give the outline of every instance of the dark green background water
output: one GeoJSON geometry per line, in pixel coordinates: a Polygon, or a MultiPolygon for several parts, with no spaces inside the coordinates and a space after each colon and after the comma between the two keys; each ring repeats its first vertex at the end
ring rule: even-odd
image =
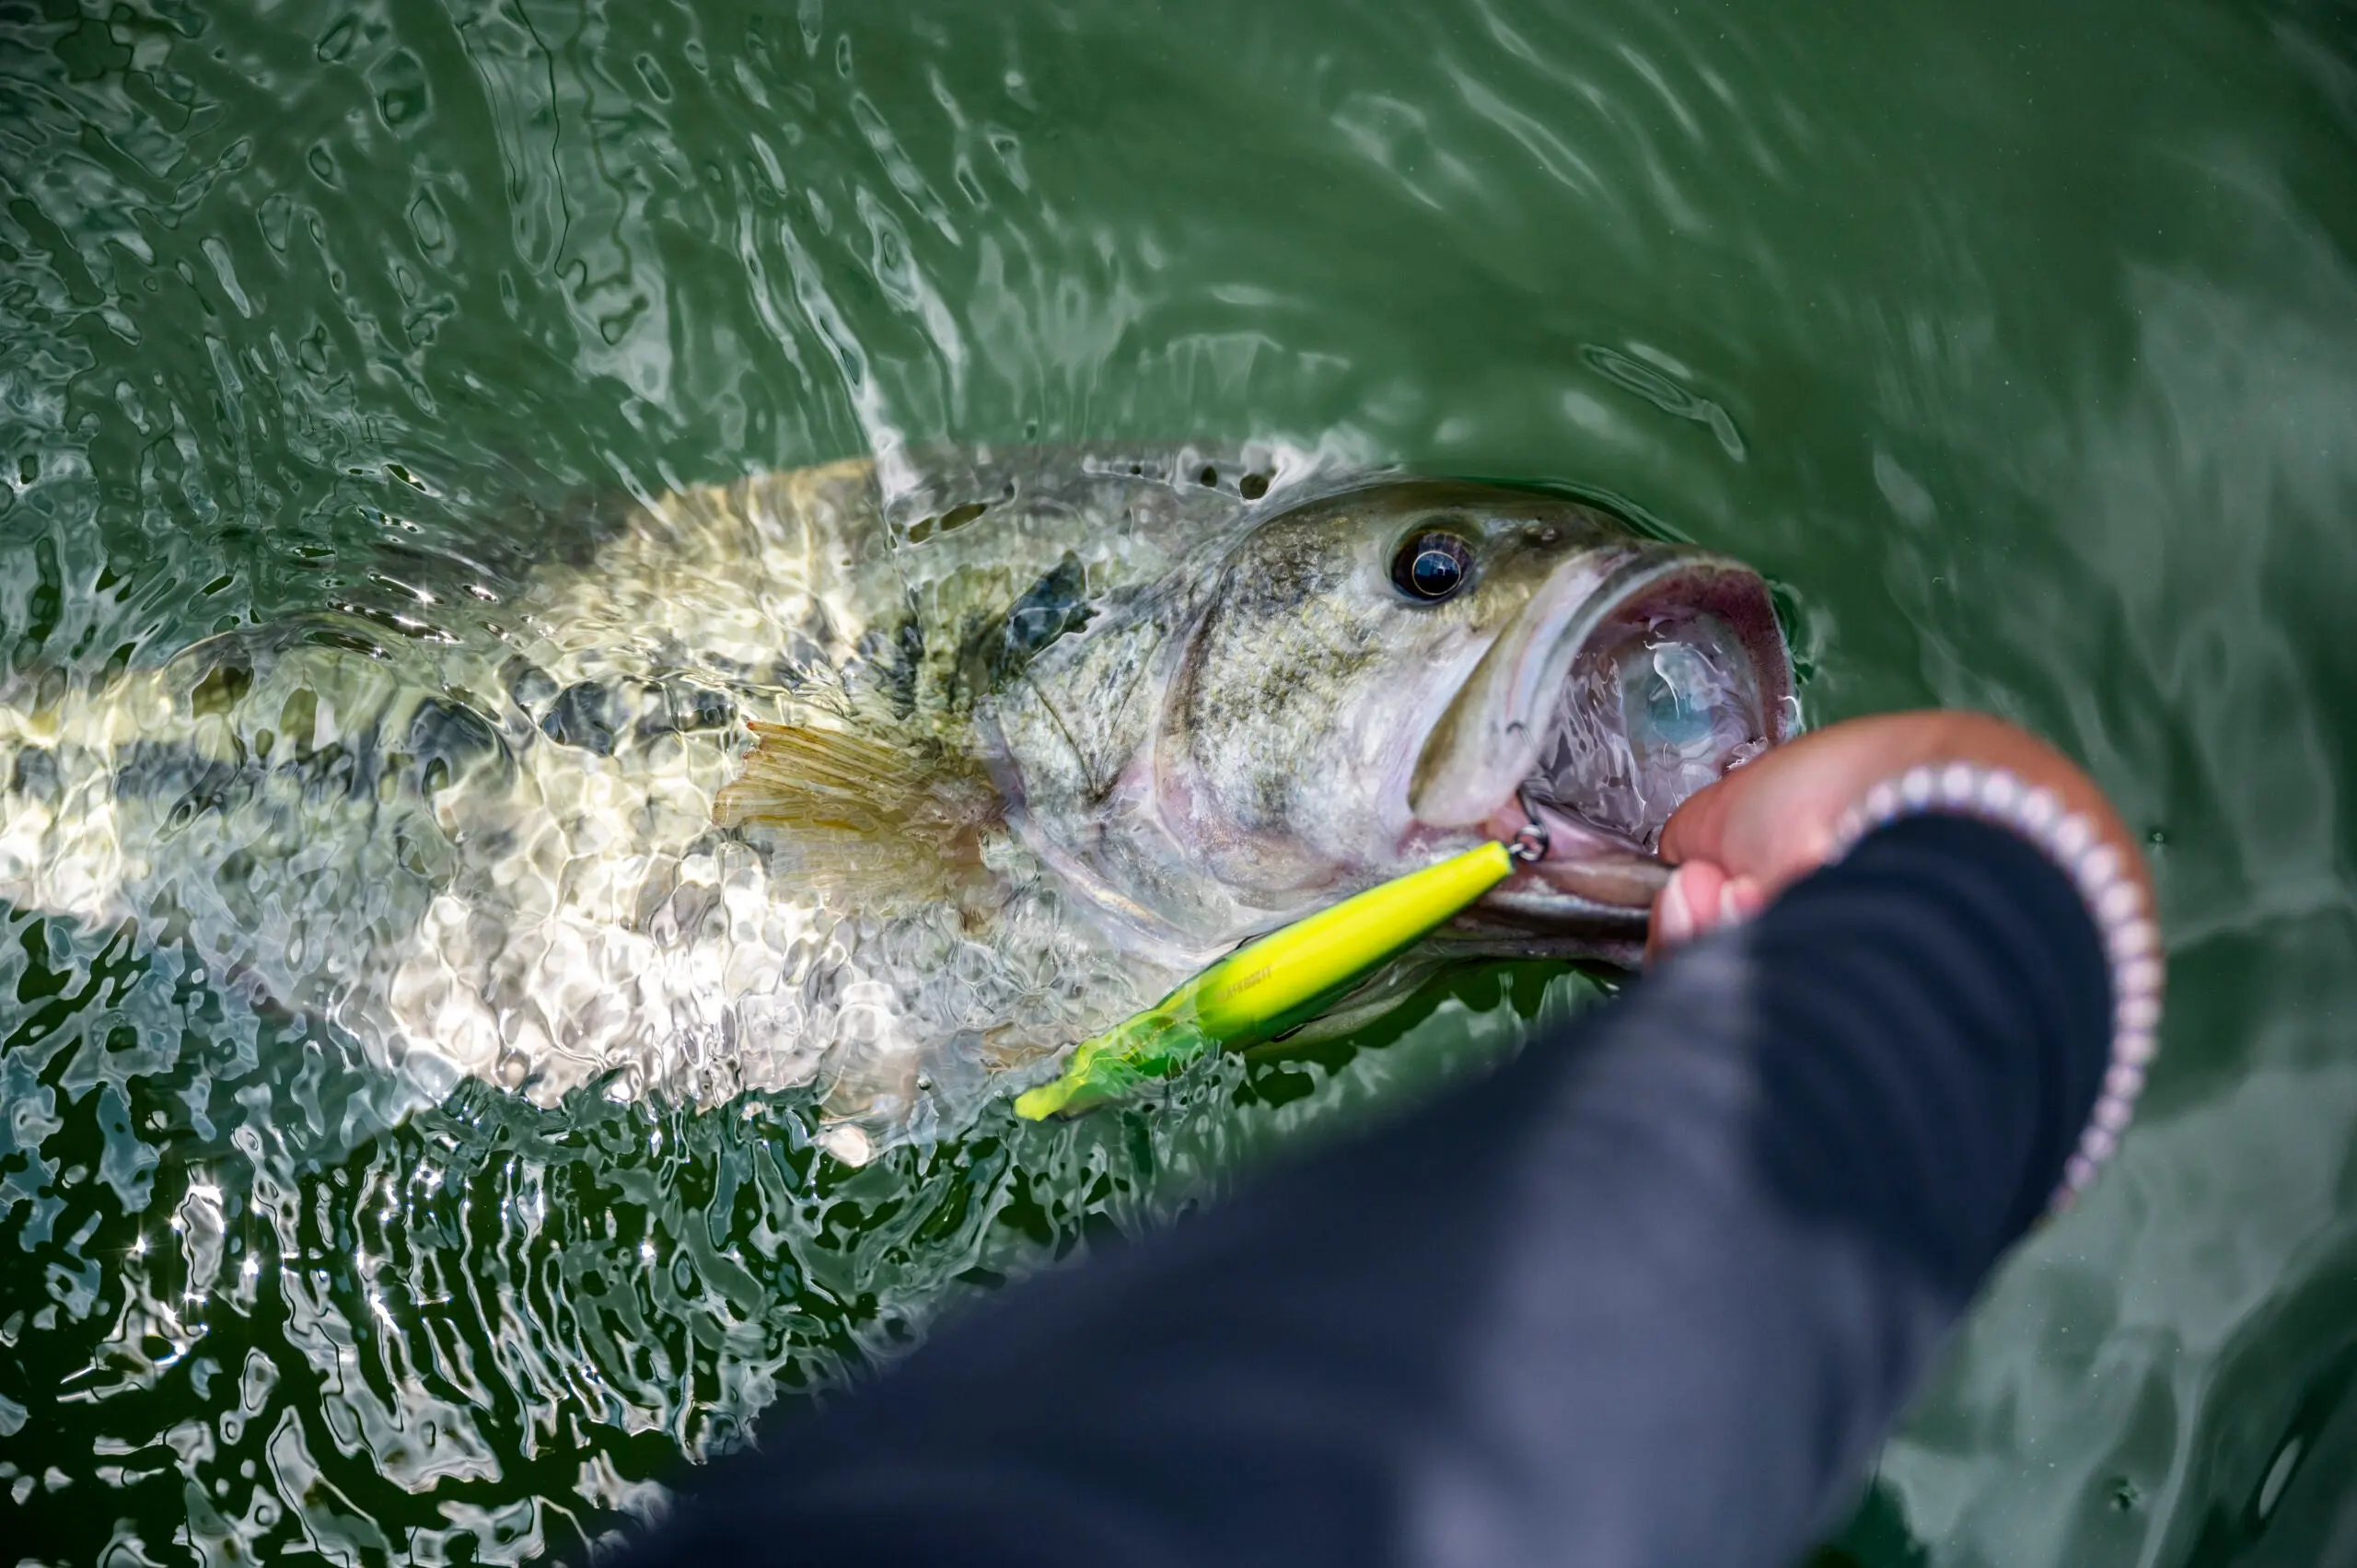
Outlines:
{"type": "MultiPolygon", "coordinates": [[[[1652,3],[796,5],[292,0],[238,6],[0,0],[0,640],[13,686],[158,658],[209,630],[327,602],[417,615],[400,583],[426,569],[499,589],[564,533],[582,500],[919,440],[1331,437],[1428,470],[1566,481],[1606,490],[1790,584],[1805,613],[1816,719],[1908,703],[1970,702],[2023,718],[2084,758],[2157,846],[2174,971],[2165,1056],[2125,1153],[2089,1201],[2011,1262],[1898,1439],[1838,1552],[1888,1565],[2357,1562],[2357,939],[2350,828],[2357,484],[2357,9],[2326,3],[1652,3]]],[[[1426,997],[1384,1040],[1207,1078],[1171,1109],[1019,1133],[995,1116],[961,1145],[816,1169],[792,1098],[702,1117],[583,1103],[546,1115],[479,1089],[385,1132],[378,1085],[331,1035],[260,1016],[173,949],[16,914],[0,943],[0,1559],[141,1561],[575,1557],[760,1409],[887,1353],[942,1302],[1110,1225],[1136,1225],[1238,1158],[1504,1049],[1587,982],[1497,970],[1426,997]]]]}

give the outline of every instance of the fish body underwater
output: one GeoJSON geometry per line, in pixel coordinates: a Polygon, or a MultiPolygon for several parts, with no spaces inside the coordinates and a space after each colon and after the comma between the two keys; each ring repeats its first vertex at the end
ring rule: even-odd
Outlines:
{"type": "Polygon", "coordinates": [[[0,895],[18,906],[175,943],[273,1006],[317,1012],[430,1098],[472,1074],[548,1104],[583,1085],[699,1102],[815,1083],[839,1156],[957,1131],[984,1102],[1248,937],[1538,816],[1550,852],[1449,928],[1434,953],[1631,957],[1660,874],[1650,847],[1678,801],[1788,731],[1791,661],[1762,580],[1735,562],[1643,538],[1598,510],[1546,494],[1356,472],[1299,451],[1155,448],[838,463],[678,493],[645,505],[578,563],[551,563],[477,624],[409,636],[355,616],[323,614],[223,634],[99,685],[28,681],[0,710],[0,895]]]}

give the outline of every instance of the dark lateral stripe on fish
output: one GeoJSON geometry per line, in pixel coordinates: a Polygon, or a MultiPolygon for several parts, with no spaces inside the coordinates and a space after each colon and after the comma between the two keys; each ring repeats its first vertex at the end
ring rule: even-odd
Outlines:
{"type": "Polygon", "coordinates": [[[386,747],[375,726],[365,726],[317,748],[282,738],[264,750],[240,741],[241,759],[204,754],[186,740],[141,739],[117,749],[102,763],[82,747],[27,747],[17,753],[9,777],[10,792],[54,802],[67,780],[110,772],[115,796],[168,803],[173,819],[233,806],[267,783],[291,785],[308,800],[377,801],[388,778],[415,798],[427,798],[470,770],[512,763],[512,750],[494,725],[461,703],[429,697],[417,705],[399,744],[386,747]]]}

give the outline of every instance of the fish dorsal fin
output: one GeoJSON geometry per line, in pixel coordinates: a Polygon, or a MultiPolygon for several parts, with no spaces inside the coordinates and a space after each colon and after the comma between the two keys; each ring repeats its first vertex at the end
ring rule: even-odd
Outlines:
{"type": "Polygon", "coordinates": [[[751,722],[754,746],[744,755],[740,775],[723,789],[714,804],[714,819],[722,827],[763,830],[805,870],[888,877],[924,873],[922,879],[933,885],[979,866],[981,835],[1002,819],[1002,801],[981,770],[969,760],[932,741],[874,738],[843,730],[751,722]]]}

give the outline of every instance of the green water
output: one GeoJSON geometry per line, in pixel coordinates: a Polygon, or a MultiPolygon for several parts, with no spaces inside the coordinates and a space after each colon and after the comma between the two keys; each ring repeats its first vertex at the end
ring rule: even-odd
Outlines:
{"type": "MultiPolygon", "coordinates": [[[[1331,438],[1428,471],[1575,482],[1759,564],[1800,604],[1815,718],[1935,701],[1991,706],[2083,757],[2155,844],[2173,960],[2172,1017],[2142,1119],[2099,1190],[2006,1267],[1825,1561],[1992,1565],[2357,1562],[2357,933],[2349,822],[2357,542],[2357,12],[2345,4],[1551,5],[734,4],[0,4],[0,645],[13,686],[155,660],[209,631],[328,603],[415,618],[414,570],[507,585],[605,498],[916,441],[1331,438]]],[[[46,1562],[576,1559],[758,1412],[893,1353],[948,1298],[1155,1214],[1239,1161],[1499,1052],[1593,987],[1536,969],[1467,976],[1361,1042],[1210,1076],[1167,1108],[1039,1131],[993,1115],[964,1142],[848,1172],[813,1160],[793,1097],[702,1116],[583,1101],[546,1114],[478,1087],[387,1130],[382,1086],[330,1031],[261,1013],[173,947],[12,914],[0,940],[0,1554],[46,1562]]]]}

